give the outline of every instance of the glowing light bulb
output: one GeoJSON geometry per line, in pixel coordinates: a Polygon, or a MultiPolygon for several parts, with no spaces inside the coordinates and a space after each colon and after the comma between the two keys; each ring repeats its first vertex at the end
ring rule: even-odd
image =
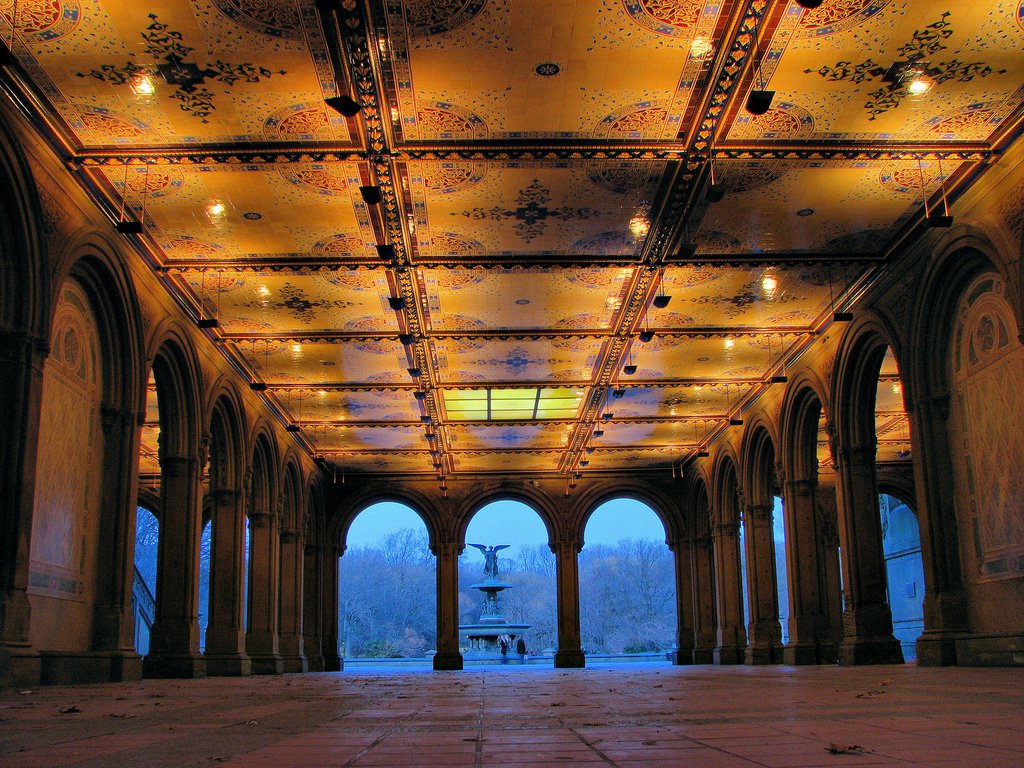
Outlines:
{"type": "Polygon", "coordinates": [[[735,342],[734,340],[730,338],[726,338],[724,341],[724,345],[726,349],[731,349],[735,346],[735,342]]]}
{"type": "Polygon", "coordinates": [[[907,86],[907,90],[910,95],[916,97],[921,96],[928,92],[935,84],[931,78],[922,75],[911,81],[907,86]]]}
{"type": "Polygon", "coordinates": [[[129,86],[130,90],[137,96],[141,97],[152,96],[155,92],[155,86],[149,75],[141,74],[135,77],[130,81],[129,86]]]}
{"type": "Polygon", "coordinates": [[[703,59],[713,52],[714,46],[710,38],[702,35],[694,38],[690,45],[689,56],[692,59],[703,59]]]}
{"type": "Polygon", "coordinates": [[[214,200],[206,206],[207,215],[212,219],[219,219],[226,213],[226,207],[223,202],[214,200]]]}
{"type": "Polygon", "coordinates": [[[893,382],[891,386],[891,391],[895,394],[902,394],[902,386],[900,382],[893,382]]]}
{"type": "Polygon", "coordinates": [[[762,287],[766,293],[774,293],[778,285],[778,279],[770,275],[765,275],[762,279],[762,287]]]}
{"type": "Polygon", "coordinates": [[[650,224],[647,218],[639,214],[637,214],[630,219],[629,226],[630,231],[636,238],[640,239],[645,238],[649,232],[650,224]]]}

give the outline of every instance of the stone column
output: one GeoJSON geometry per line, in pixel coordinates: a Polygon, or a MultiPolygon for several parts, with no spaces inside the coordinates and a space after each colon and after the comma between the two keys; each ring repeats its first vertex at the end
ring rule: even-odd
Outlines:
{"type": "Polygon", "coordinates": [[[169,456],[160,451],[161,483],[158,550],[158,568],[155,599],[155,618],[151,631],[150,650],[144,661],[144,674],[150,677],[205,677],[205,661],[199,653],[198,596],[198,581],[200,538],[200,462],[197,456],[169,456]]]}
{"type": "Polygon", "coordinates": [[[827,628],[823,636],[823,649],[828,647],[828,656],[823,655],[823,662],[832,663],[838,662],[838,648],[843,638],[843,600],[839,558],[839,538],[836,505],[835,473],[819,473],[819,480],[815,494],[816,522],[819,537],[823,545],[824,553],[821,562],[827,628]]]}
{"type": "Polygon", "coordinates": [[[322,546],[307,543],[304,548],[303,611],[303,648],[308,661],[309,671],[324,671],[324,657],[322,649],[323,638],[322,633],[322,607],[323,603],[322,586],[323,568],[321,559],[322,555],[322,546]]]}
{"type": "Polygon", "coordinates": [[[743,664],[746,635],[743,619],[742,570],[739,549],[739,523],[719,523],[714,526],[713,540],[717,626],[717,644],[713,652],[713,659],[715,664],[743,664]]]}
{"type": "Polygon", "coordinates": [[[458,558],[463,548],[457,541],[448,540],[437,542],[433,548],[436,559],[437,651],[433,659],[433,669],[438,670],[463,670],[463,659],[459,646],[458,573],[458,558]]]}
{"type": "Polygon", "coordinates": [[[876,446],[874,440],[867,444],[847,445],[840,443],[833,453],[836,458],[838,486],[837,497],[845,604],[843,619],[843,638],[839,651],[839,663],[848,664],[903,663],[903,657],[899,642],[893,635],[891,611],[886,599],[886,578],[875,463],[876,446]]]}
{"type": "Polygon", "coordinates": [[[275,510],[256,509],[249,511],[251,548],[249,590],[249,615],[246,639],[246,649],[252,661],[252,673],[257,674],[281,674],[283,670],[283,661],[280,654],[278,629],[279,611],[280,538],[279,533],[280,517],[275,510]]]}
{"type": "Polygon", "coordinates": [[[140,417],[134,410],[105,407],[101,408],[104,437],[104,467],[100,527],[103,533],[98,542],[96,600],[93,617],[92,644],[93,651],[110,656],[110,681],[138,680],[142,674],[142,661],[134,647],[134,619],[132,601],[134,572],[132,552],[134,548],[140,417]]]}
{"type": "Polygon", "coordinates": [[[244,513],[242,503],[243,493],[241,488],[220,487],[210,491],[213,506],[211,525],[211,561],[209,599],[209,616],[205,640],[205,656],[208,675],[247,675],[251,673],[251,661],[245,651],[244,609],[243,598],[245,571],[244,513]]]}
{"type": "Polygon", "coordinates": [[[295,529],[281,532],[280,539],[281,554],[280,647],[285,672],[308,672],[308,663],[304,653],[303,642],[303,608],[304,544],[301,532],[295,529]]]}
{"type": "Polygon", "coordinates": [[[582,547],[581,542],[564,535],[560,538],[556,539],[552,548],[556,557],[557,604],[558,620],[558,649],[555,655],[554,664],[555,668],[581,668],[585,666],[585,658],[581,645],[580,613],[579,608],[579,572],[578,555],[582,547]]]}
{"type": "Polygon", "coordinates": [[[691,559],[692,573],[691,577],[693,614],[693,664],[709,664],[713,662],[717,638],[715,622],[715,599],[713,575],[713,562],[711,538],[707,536],[700,536],[691,541],[691,559]]]}
{"type": "Polygon", "coordinates": [[[784,510],[786,521],[786,556],[789,590],[789,641],[783,650],[783,662],[792,665],[814,664],[835,660],[834,646],[830,652],[831,639],[828,634],[828,621],[823,562],[826,552],[818,530],[815,496],[817,483],[814,479],[788,480],[784,485],[784,510]]]}
{"type": "Polygon", "coordinates": [[[962,577],[953,474],[948,471],[950,451],[948,419],[949,415],[949,395],[944,393],[939,396],[917,399],[909,410],[919,527],[922,541],[922,558],[925,577],[924,614],[924,632],[916,642],[917,662],[920,667],[956,664],[956,640],[969,630],[967,603],[962,577]]]}
{"type": "Polygon", "coordinates": [[[0,367],[4,372],[0,379],[0,434],[0,503],[3,511],[0,515],[0,687],[37,685],[40,678],[40,657],[29,644],[30,609],[27,593],[31,528],[35,491],[35,471],[40,423],[43,369],[49,350],[46,341],[28,334],[7,331],[0,334],[0,367]]]}
{"type": "Polygon", "coordinates": [[[341,671],[344,667],[344,660],[339,656],[338,615],[339,605],[338,576],[339,559],[344,552],[343,548],[325,546],[322,550],[321,628],[322,636],[321,652],[324,660],[324,671],[341,671]]]}
{"type": "Polygon", "coordinates": [[[691,540],[681,537],[671,541],[669,546],[673,553],[677,618],[676,639],[676,649],[667,655],[674,665],[688,665],[694,663],[694,597],[692,579],[692,555],[691,540]]]}

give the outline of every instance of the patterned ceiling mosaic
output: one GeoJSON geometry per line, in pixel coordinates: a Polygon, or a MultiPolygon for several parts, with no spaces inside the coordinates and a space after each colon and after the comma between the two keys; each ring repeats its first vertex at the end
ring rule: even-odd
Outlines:
{"type": "MultiPolygon", "coordinates": [[[[672,471],[740,419],[750,402],[781,382],[789,365],[922,227],[925,215],[960,197],[1024,126],[1024,1],[945,3],[934,0],[825,0],[813,11],[784,0],[590,0],[574,3],[442,0],[161,0],[141,6],[109,0],[0,0],[0,37],[17,59],[0,77],[48,129],[84,186],[290,432],[342,484],[349,473],[573,475],[626,468],[672,471]],[[769,110],[755,116],[744,107],[751,88],[775,91],[769,110]]],[[[881,461],[909,461],[908,426],[895,362],[889,357],[880,376],[875,417],[881,461]]],[[[142,439],[145,482],[156,476],[159,428],[154,389],[142,439]]],[[[830,462],[823,416],[818,458],[830,462]]]]}

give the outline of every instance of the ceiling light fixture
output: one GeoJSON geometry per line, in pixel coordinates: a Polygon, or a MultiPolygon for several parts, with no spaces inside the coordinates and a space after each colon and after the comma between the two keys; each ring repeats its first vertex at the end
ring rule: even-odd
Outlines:
{"type": "MultiPolygon", "coordinates": [[[[833,289],[832,272],[832,266],[829,262],[828,269],[828,275],[830,303],[833,309],[833,322],[851,322],[853,319],[853,312],[835,309],[835,301],[833,289]]],[[[843,266],[843,281],[845,286],[846,278],[845,263],[843,266]]]]}
{"type": "Polygon", "coordinates": [[[817,8],[822,5],[824,0],[796,0],[797,5],[805,9],[812,10],[817,8]]]}
{"type": "MultiPolygon", "coordinates": [[[[219,273],[218,276],[218,284],[215,303],[214,316],[203,317],[203,309],[204,303],[201,297],[199,301],[199,316],[197,320],[197,327],[201,329],[211,329],[219,326],[219,322],[217,318],[219,314],[220,288],[221,283],[219,273]]],[[[206,271],[203,269],[201,283],[202,293],[208,297],[205,284],[206,271]]]]}
{"type": "Polygon", "coordinates": [[[426,392],[421,390],[414,391],[414,397],[417,401],[421,401],[425,399],[427,394],[426,392]]]}
{"type": "Polygon", "coordinates": [[[763,115],[770,109],[775,91],[765,89],[765,83],[759,60],[758,39],[759,25],[753,32],[752,49],[754,65],[754,80],[759,87],[750,91],[746,101],[745,108],[751,114],[757,116],[763,115]]]}
{"type": "Polygon", "coordinates": [[[938,176],[940,183],[940,191],[942,203],[942,210],[941,214],[936,208],[929,209],[928,196],[924,188],[925,186],[923,171],[920,157],[918,157],[919,173],[921,181],[922,194],[924,199],[925,214],[927,226],[934,228],[950,228],[953,223],[953,216],[949,213],[948,202],[945,190],[944,178],[942,174],[941,157],[937,157],[938,171],[938,176]]]}
{"type": "Polygon", "coordinates": [[[368,205],[376,205],[382,203],[382,192],[380,187],[375,185],[365,185],[359,187],[360,194],[364,202],[368,205]]]}
{"type": "Polygon", "coordinates": [[[338,96],[326,98],[325,103],[333,109],[346,117],[353,117],[361,111],[362,106],[347,94],[343,94],[338,96]]]}
{"type": "Polygon", "coordinates": [[[617,388],[612,390],[612,396],[615,398],[622,398],[626,391],[622,388],[617,388]]]}
{"type": "Polygon", "coordinates": [[[713,147],[709,147],[708,155],[709,175],[709,182],[705,190],[705,200],[710,203],[716,203],[722,201],[725,195],[725,187],[716,180],[714,156],[713,153],[713,147]]]}
{"type": "Polygon", "coordinates": [[[380,258],[384,260],[393,260],[396,254],[393,245],[389,244],[378,244],[374,246],[380,258]]]}
{"type": "Polygon", "coordinates": [[[406,369],[411,377],[416,378],[421,377],[421,368],[417,367],[410,367],[406,369]]]}
{"type": "Polygon", "coordinates": [[[595,429],[593,433],[594,438],[599,438],[603,436],[605,432],[601,429],[595,429]]]}
{"type": "Polygon", "coordinates": [[[405,308],[405,301],[402,297],[388,296],[387,301],[390,309],[397,311],[405,308]]]}
{"type": "MultiPolygon", "coordinates": [[[[124,166],[124,172],[121,203],[118,219],[115,223],[115,231],[121,234],[129,234],[140,235],[143,231],[143,227],[142,220],[125,220],[125,213],[126,203],[128,192],[128,163],[126,162],[124,166]]],[[[145,213],[145,187],[142,194],[143,209],[143,220],[145,213]]],[[[148,164],[146,170],[148,175],[148,164]]]]}
{"type": "Polygon", "coordinates": [[[414,340],[413,334],[407,333],[403,333],[398,335],[398,339],[400,343],[406,346],[413,344],[414,340]]]}

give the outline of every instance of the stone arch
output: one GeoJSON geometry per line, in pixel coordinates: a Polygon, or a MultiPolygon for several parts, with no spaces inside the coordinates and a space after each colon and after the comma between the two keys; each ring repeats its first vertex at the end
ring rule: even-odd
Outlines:
{"type": "Polygon", "coordinates": [[[825,387],[811,371],[802,371],[787,387],[782,406],[781,454],[778,458],[782,462],[785,478],[796,481],[817,481],[818,468],[817,445],[820,418],[826,407],[825,387]]]}
{"type": "Polygon", "coordinates": [[[717,516],[716,525],[734,525],[738,524],[740,505],[741,487],[739,482],[738,461],[735,452],[731,446],[725,444],[717,452],[714,461],[712,472],[711,498],[713,518],[717,516]]]}
{"type": "Polygon", "coordinates": [[[501,488],[484,488],[470,495],[462,502],[456,517],[457,543],[464,548],[467,529],[474,515],[484,507],[494,502],[507,500],[519,502],[527,506],[539,515],[547,530],[549,538],[549,545],[554,546],[560,535],[571,535],[571,531],[563,531],[559,525],[559,516],[550,499],[544,494],[527,486],[517,488],[513,487],[501,488]]]}
{"type": "Polygon", "coordinates": [[[283,503],[281,526],[283,531],[297,531],[301,533],[301,526],[304,516],[304,500],[301,490],[303,486],[301,470],[299,460],[293,451],[289,451],[284,458],[281,474],[281,499],[283,503]]]}
{"type": "Polygon", "coordinates": [[[833,409],[830,422],[830,437],[837,474],[837,499],[841,547],[841,566],[844,589],[844,636],[837,655],[841,664],[902,663],[903,658],[899,643],[893,635],[891,611],[887,602],[876,461],[875,408],[879,373],[887,351],[891,350],[897,361],[906,398],[906,374],[895,336],[888,327],[870,312],[862,312],[841,339],[833,375],[833,409]]]}
{"type": "Polygon", "coordinates": [[[278,447],[272,431],[266,422],[261,422],[254,428],[249,454],[249,468],[247,494],[247,504],[250,515],[254,512],[273,515],[278,512],[280,497],[280,470],[281,466],[278,455],[278,447]]]}
{"type": "Polygon", "coordinates": [[[240,488],[245,477],[247,436],[245,408],[239,393],[233,383],[225,381],[215,387],[205,421],[209,443],[209,470],[212,488],[240,488]]]}
{"type": "Polygon", "coordinates": [[[426,527],[430,549],[434,550],[443,533],[438,515],[432,498],[406,485],[398,486],[393,484],[381,485],[371,484],[359,488],[355,493],[345,495],[343,503],[337,507],[326,523],[326,536],[328,545],[333,545],[344,551],[350,527],[359,514],[369,507],[381,502],[394,502],[408,507],[418,515],[426,527]]]}
{"type": "Polygon", "coordinates": [[[777,441],[770,430],[768,423],[760,418],[755,418],[748,426],[741,444],[744,498],[745,505],[769,503],[779,490],[780,485],[776,462],[776,449],[777,441]]]}
{"type": "Polygon", "coordinates": [[[189,338],[183,327],[176,323],[167,323],[154,338],[150,345],[155,351],[148,357],[152,360],[151,369],[156,385],[159,408],[160,436],[160,454],[196,459],[201,437],[200,418],[200,402],[201,382],[197,361],[189,338]]]}
{"type": "Polygon", "coordinates": [[[682,535],[682,516],[676,502],[659,488],[650,484],[644,484],[628,480],[621,483],[617,482],[612,486],[603,484],[597,487],[588,489],[574,504],[574,511],[570,518],[573,522],[570,527],[576,538],[581,544],[585,543],[584,534],[587,523],[595,511],[605,503],[620,498],[627,498],[643,503],[653,511],[661,521],[665,531],[666,543],[671,543],[682,535]]]}

